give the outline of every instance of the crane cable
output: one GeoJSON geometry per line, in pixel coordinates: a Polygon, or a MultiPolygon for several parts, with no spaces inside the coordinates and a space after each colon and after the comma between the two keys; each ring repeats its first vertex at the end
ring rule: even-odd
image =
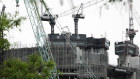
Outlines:
{"type": "MultiPolygon", "coordinates": [[[[60,17],[63,17],[71,14],[75,12],[79,9],[79,6],[75,6],[77,7],[72,8],[69,10],[63,12],[57,15],[60,17]]],[[[83,9],[87,8],[93,5],[95,5],[99,3],[105,1],[103,0],[98,1],[94,2],[93,3],[94,0],[90,1],[89,1],[85,3],[83,3],[83,9]]]]}

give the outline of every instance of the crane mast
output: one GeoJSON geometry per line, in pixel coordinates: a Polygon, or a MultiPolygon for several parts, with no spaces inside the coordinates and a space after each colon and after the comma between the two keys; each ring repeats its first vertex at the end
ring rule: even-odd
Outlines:
{"type": "Polygon", "coordinates": [[[78,14],[73,14],[72,16],[74,19],[75,32],[76,35],[78,35],[78,23],[79,19],[84,19],[85,17],[83,14],[83,4],[81,2],[81,5],[77,13],[78,14]],[[79,13],[79,11],[81,8],[81,13],[79,13]]]}
{"type": "MultiPolygon", "coordinates": [[[[37,45],[39,49],[39,51],[41,55],[43,60],[46,61],[50,60],[50,59],[54,61],[50,47],[50,43],[46,34],[42,23],[40,19],[40,15],[38,9],[36,1],[34,0],[30,1],[32,0],[24,0],[24,3],[28,14],[28,18],[29,17],[33,32],[34,32],[35,40],[36,38],[37,45]]],[[[53,72],[52,70],[52,74],[53,73],[51,77],[53,79],[58,78],[60,77],[56,76],[57,71],[56,66],[53,72]]]]}
{"type": "Polygon", "coordinates": [[[58,18],[58,15],[52,15],[49,10],[47,4],[43,1],[45,0],[40,0],[41,4],[43,4],[43,7],[44,5],[46,12],[47,10],[47,14],[43,14],[41,17],[41,20],[44,21],[48,21],[51,26],[51,34],[54,34],[54,29],[55,23],[56,25],[55,19],[58,18]]]}
{"type": "MultiPolygon", "coordinates": [[[[79,19],[84,19],[85,17],[83,14],[83,3],[81,3],[80,7],[75,15],[75,12],[72,16],[74,19],[75,33],[77,36],[78,38],[78,23],[79,19]],[[78,12],[81,10],[81,13],[78,12]]],[[[92,78],[93,79],[97,79],[97,78],[91,70],[87,63],[83,57],[82,55],[81,58],[82,64],[88,73],[92,78]]],[[[65,37],[66,41],[67,43],[68,41],[68,43],[72,49],[75,54],[78,52],[75,50],[76,46],[74,45],[73,44],[70,39],[69,39],[65,37]]],[[[70,0],[71,6],[72,8],[75,8],[73,2],[73,0],[70,0]]],[[[75,9],[71,9],[73,10],[75,9]]],[[[68,35],[67,34],[67,36],[68,36],[68,35]]]]}
{"type": "Polygon", "coordinates": [[[134,30],[134,28],[133,24],[134,26],[133,21],[133,1],[132,0],[128,0],[129,8],[129,29],[126,29],[127,35],[128,37],[129,35],[130,42],[133,43],[133,40],[136,34],[137,30],[134,30]]]}
{"type": "Polygon", "coordinates": [[[51,53],[49,46],[49,42],[47,38],[47,36],[43,27],[43,25],[41,21],[40,20],[38,9],[34,6],[36,6],[34,1],[32,4],[30,1],[31,0],[24,0],[24,1],[28,15],[29,19],[30,19],[30,23],[31,23],[35,38],[36,38],[37,46],[38,46],[40,50],[38,51],[40,51],[43,58],[43,60],[48,61],[46,60],[51,58],[51,57],[49,53],[51,53]],[[44,46],[48,46],[46,47],[44,49],[44,46]]]}
{"type": "Polygon", "coordinates": [[[132,9],[133,5],[131,0],[129,2],[129,29],[134,29],[133,24],[133,16],[132,11],[133,13],[133,7],[132,9]]]}

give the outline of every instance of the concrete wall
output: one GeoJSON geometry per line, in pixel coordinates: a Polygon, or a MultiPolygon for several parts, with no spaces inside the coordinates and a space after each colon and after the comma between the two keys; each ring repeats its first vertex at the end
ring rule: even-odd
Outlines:
{"type": "Polygon", "coordinates": [[[118,58],[119,63],[117,63],[121,66],[131,67],[131,55],[119,55],[119,60],[118,58]]]}
{"type": "Polygon", "coordinates": [[[137,57],[131,57],[131,67],[135,68],[140,69],[140,56],[135,56],[137,57]]]}
{"type": "Polygon", "coordinates": [[[39,52],[38,48],[36,47],[33,47],[29,48],[17,48],[4,51],[4,60],[7,60],[9,58],[19,58],[23,61],[27,61],[28,54],[29,55],[33,53],[38,52],[39,52]]]}
{"type": "Polygon", "coordinates": [[[86,62],[87,62],[88,66],[89,68],[90,66],[90,71],[95,74],[98,78],[103,78],[103,79],[107,77],[107,73],[108,59],[108,55],[107,50],[103,49],[105,48],[95,49],[91,47],[92,48],[89,48],[85,50],[85,48],[77,48],[78,58],[77,59],[81,65],[81,67],[78,71],[79,74],[80,72],[80,75],[79,75],[81,78],[86,76],[90,77],[90,76],[85,68],[82,67],[82,63],[80,59],[80,56],[83,57],[86,62]]]}
{"type": "Polygon", "coordinates": [[[136,79],[140,79],[140,70],[137,70],[136,75],[136,79]]]}

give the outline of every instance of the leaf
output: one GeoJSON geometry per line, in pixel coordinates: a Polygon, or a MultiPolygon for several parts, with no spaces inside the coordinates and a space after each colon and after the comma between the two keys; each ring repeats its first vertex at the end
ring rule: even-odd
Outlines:
{"type": "Polygon", "coordinates": [[[1,47],[4,51],[5,50],[9,49],[10,44],[7,39],[3,38],[4,39],[0,38],[0,49],[1,47]]]}
{"type": "MultiPolygon", "coordinates": [[[[5,13],[2,15],[0,15],[0,33],[4,32],[3,33],[5,32],[3,31],[8,31],[9,33],[9,30],[14,28],[14,27],[18,28],[25,19],[26,21],[26,18],[24,17],[18,17],[18,12],[15,12],[15,15],[13,15],[9,13],[5,13]]],[[[3,38],[1,38],[0,39],[0,47],[4,50],[8,49],[10,46],[10,45],[9,41],[5,38],[4,38],[6,35],[7,34],[3,34],[3,38]]],[[[2,35],[1,33],[0,35],[2,35]]]]}
{"type": "Polygon", "coordinates": [[[39,53],[35,53],[31,55],[29,55],[28,60],[27,62],[24,62],[19,59],[11,58],[5,61],[4,62],[1,66],[0,64],[0,79],[4,77],[7,79],[49,79],[51,77],[52,73],[53,69],[54,71],[55,64],[52,60],[48,60],[47,62],[42,60],[41,55],[40,57],[39,53]],[[37,69],[40,68],[40,70],[37,69]]]}

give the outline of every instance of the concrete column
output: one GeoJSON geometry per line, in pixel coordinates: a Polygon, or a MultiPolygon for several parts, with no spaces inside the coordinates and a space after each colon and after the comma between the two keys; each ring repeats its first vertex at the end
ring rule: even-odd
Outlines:
{"type": "Polygon", "coordinates": [[[131,55],[119,55],[119,64],[121,64],[123,66],[130,67],[130,66],[131,62],[130,64],[131,60],[131,55]]]}

